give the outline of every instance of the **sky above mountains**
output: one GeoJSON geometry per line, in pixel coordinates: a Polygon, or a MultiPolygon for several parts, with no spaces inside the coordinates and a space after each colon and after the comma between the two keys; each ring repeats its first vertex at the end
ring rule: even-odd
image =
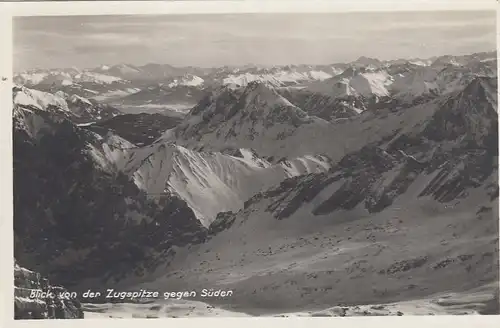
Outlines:
{"type": "Polygon", "coordinates": [[[265,65],[294,64],[324,64],[351,61],[361,56],[375,57],[380,59],[423,58],[447,54],[457,55],[483,51],[490,51],[496,49],[495,11],[469,11],[465,12],[402,12],[368,13],[282,14],[243,14],[181,15],[87,16],[15,17],[14,22],[14,71],[36,68],[75,67],[94,67],[103,64],[127,63],[141,65],[149,62],[170,64],[176,66],[193,66],[208,67],[230,65],[260,64],[265,65]]]}

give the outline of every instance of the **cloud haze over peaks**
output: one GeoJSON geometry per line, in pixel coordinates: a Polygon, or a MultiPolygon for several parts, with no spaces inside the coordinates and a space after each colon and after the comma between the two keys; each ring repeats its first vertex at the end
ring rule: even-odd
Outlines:
{"type": "Polygon", "coordinates": [[[266,65],[287,64],[323,64],[353,60],[361,56],[376,57],[382,59],[429,57],[437,55],[470,53],[495,49],[495,12],[414,12],[296,14],[246,14],[180,15],[84,16],[16,17],[14,21],[14,70],[37,68],[70,67],[92,67],[102,64],[128,63],[140,65],[150,62],[171,64],[177,66],[196,66],[207,67],[229,65],[242,65],[250,63],[266,65]]]}

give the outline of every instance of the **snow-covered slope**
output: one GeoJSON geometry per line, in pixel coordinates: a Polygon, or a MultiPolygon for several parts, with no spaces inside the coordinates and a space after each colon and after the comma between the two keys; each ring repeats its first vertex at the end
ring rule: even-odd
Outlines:
{"type": "Polygon", "coordinates": [[[385,72],[381,71],[379,72],[372,72],[362,73],[352,78],[349,83],[350,87],[356,91],[359,95],[366,96],[374,95],[379,96],[388,96],[389,94],[387,87],[392,84],[392,78],[385,72]]]}
{"type": "Polygon", "coordinates": [[[153,198],[168,194],[174,194],[187,203],[201,222],[207,227],[215,218],[219,212],[236,211],[243,207],[243,203],[261,190],[279,183],[289,177],[318,172],[324,172],[330,168],[329,160],[322,156],[306,156],[290,160],[284,160],[274,165],[258,157],[252,151],[243,149],[237,150],[237,156],[226,155],[221,153],[209,153],[192,151],[177,145],[166,143],[158,143],[145,147],[137,147],[115,135],[109,134],[102,139],[102,146],[98,148],[94,147],[89,149],[93,157],[106,171],[121,171],[132,177],[136,185],[147,194],[153,198]]]}
{"type": "Polygon", "coordinates": [[[200,153],[191,151],[183,147],[163,144],[159,146],[142,164],[133,174],[135,183],[149,194],[155,195],[170,192],[176,194],[190,206],[200,221],[207,227],[215,218],[219,212],[236,211],[243,207],[243,203],[259,191],[280,182],[286,178],[297,175],[324,171],[329,168],[328,160],[320,157],[316,158],[312,157],[301,158],[273,166],[268,163],[247,158],[239,158],[218,153],[200,153]]]}

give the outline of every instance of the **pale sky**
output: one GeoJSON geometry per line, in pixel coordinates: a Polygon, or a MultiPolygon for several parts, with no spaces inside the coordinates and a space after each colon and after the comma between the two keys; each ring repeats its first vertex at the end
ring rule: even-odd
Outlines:
{"type": "Polygon", "coordinates": [[[242,65],[250,63],[267,65],[290,64],[327,64],[354,60],[360,56],[375,57],[381,59],[428,57],[447,54],[455,55],[494,50],[496,46],[495,11],[470,11],[464,12],[328,13],[324,14],[245,14],[177,15],[91,16],[15,17],[14,22],[14,67],[16,71],[34,68],[75,67],[91,67],[124,63],[139,65],[151,62],[179,66],[195,66],[208,67],[228,65],[242,65]]]}

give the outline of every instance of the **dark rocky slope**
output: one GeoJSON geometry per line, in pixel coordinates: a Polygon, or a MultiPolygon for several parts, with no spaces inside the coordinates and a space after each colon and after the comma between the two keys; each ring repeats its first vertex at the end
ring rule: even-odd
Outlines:
{"type": "Polygon", "coordinates": [[[50,279],[69,288],[82,285],[88,280],[92,288],[99,288],[126,275],[140,275],[167,259],[172,246],[199,242],[205,238],[206,230],[195,217],[190,208],[179,198],[167,194],[154,200],[149,199],[123,174],[107,171],[100,166],[91,155],[89,147],[99,148],[99,138],[92,132],[79,128],[56,112],[43,111],[35,108],[25,108],[15,107],[14,112],[14,222],[15,256],[21,265],[37,271],[50,279]]]}

